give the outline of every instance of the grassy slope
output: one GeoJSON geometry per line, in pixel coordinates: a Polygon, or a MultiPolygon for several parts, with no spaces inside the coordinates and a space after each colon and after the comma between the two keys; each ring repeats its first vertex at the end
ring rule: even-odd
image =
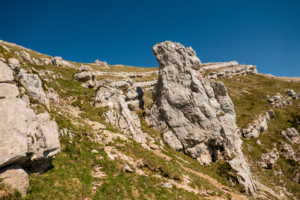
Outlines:
{"type": "Polygon", "coordinates": [[[254,175],[258,176],[258,179],[263,183],[277,191],[275,186],[280,186],[285,187],[299,198],[300,198],[300,185],[290,180],[295,176],[295,174],[300,172],[300,164],[288,159],[280,158],[277,162],[274,169],[265,170],[258,166],[256,162],[260,160],[262,154],[271,151],[275,144],[279,150],[284,142],[289,144],[294,148],[295,153],[299,154],[300,150],[298,145],[292,145],[280,134],[282,130],[293,127],[297,129],[300,133],[300,127],[298,123],[300,108],[299,106],[300,100],[293,100],[293,105],[289,105],[284,108],[274,108],[267,102],[266,95],[274,96],[277,93],[287,97],[285,93],[286,89],[294,89],[295,92],[300,92],[300,84],[276,80],[274,79],[259,75],[253,75],[251,76],[235,77],[231,79],[218,79],[224,82],[228,89],[229,94],[234,104],[237,115],[237,123],[239,127],[246,127],[254,120],[250,119],[270,109],[275,110],[275,118],[268,125],[269,127],[268,132],[263,134],[257,139],[243,139],[244,145],[243,151],[247,156],[248,160],[251,164],[251,170],[254,175]],[[279,170],[283,171],[284,177],[274,176],[274,172],[279,170]],[[258,139],[261,141],[262,145],[255,144],[258,139]],[[252,147],[251,151],[247,151],[247,145],[252,147]],[[238,79],[243,80],[244,84],[236,80],[238,79]],[[244,89],[252,94],[250,94],[243,92],[244,89]]]}
{"type": "MultiPolygon", "coordinates": [[[[61,147],[61,153],[57,154],[56,159],[52,162],[53,166],[50,170],[42,174],[29,173],[30,183],[28,195],[22,199],[80,199],[87,197],[109,199],[164,199],[168,198],[173,199],[201,199],[205,198],[178,188],[169,189],[160,187],[162,180],[156,177],[148,177],[124,173],[122,165],[123,161],[119,160],[113,161],[109,160],[105,152],[99,150],[103,144],[93,143],[86,135],[93,137],[93,129],[80,118],[76,118],[64,112],[58,114],[59,108],[51,102],[52,111],[50,113],[51,117],[56,120],[60,129],[65,128],[71,128],[75,134],[73,142],[69,142],[69,138],[64,137],[60,137],[61,147]],[[103,180],[99,180],[103,182],[103,186],[99,189],[93,197],[91,193],[92,189],[92,182],[99,179],[92,177],[93,167],[98,164],[108,176],[103,180]],[[92,154],[91,149],[98,149],[100,154],[92,154]],[[105,158],[100,160],[98,156],[102,156],[105,158]],[[79,122],[77,126],[72,122],[79,122]],[[83,127],[79,124],[86,125],[83,127]]],[[[62,75],[65,79],[54,79],[50,76],[44,78],[51,80],[46,85],[55,89],[58,93],[62,101],[70,103],[68,99],[78,99],[71,105],[79,106],[81,111],[80,116],[106,125],[108,130],[118,132],[108,124],[106,124],[101,116],[105,109],[98,109],[90,106],[89,102],[91,102],[93,97],[94,89],[82,88],[80,83],[72,80],[72,75],[78,70],[62,67],[57,67],[50,65],[46,66],[28,65],[38,70],[49,70],[62,75]],[[83,95],[86,90],[89,95],[83,95]]],[[[120,151],[136,159],[142,158],[147,166],[142,170],[146,170],[151,176],[157,174],[177,180],[181,179],[183,171],[176,162],[168,162],[150,151],[146,150],[137,143],[130,143],[123,147],[118,147],[120,151]],[[158,172],[150,170],[158,168],[158,172]]],[[[204,179],[199,177],[193,177],[191,184],[194,188],[205,189],[209,189],[218,192],[214,195],[224,195],[220,190],[204,179]]],[[[7,54],[2,51],[6,58],[15,57],[13,53],[7,54]]],[[[132,67],[132,71],[152,71],[147,69],[143,70],[132,67]]],[[[110,145],[115,145],[118,141],[110,145]]]]}

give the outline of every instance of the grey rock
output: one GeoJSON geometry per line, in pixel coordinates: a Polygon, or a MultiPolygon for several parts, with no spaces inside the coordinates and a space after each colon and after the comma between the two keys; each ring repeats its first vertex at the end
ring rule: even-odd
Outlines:
{"type": "Polygon", "coordinates": [[[81,72],[86,71],[93,71],[93,70],[90,66],[86,65],[82,65],[78,70],[81,72]]]}
{"type": "Polygon", "coordinates": [[[0,62],[0,83],[8,82],[6,83],[8,83],[14,80],[13,73],[13,72],[9,66],[8,66],[4,63],[0,62]]]}
{"type": "Polygon", "coordinates": [[[82,71],[78,73],[75,73],[73,76],[74,80],[81,82],[96,81],[97,76],[95,72],[91,71],[82,71]]]}
{"type": "Polygon", "coordinates": [[[18,60],[14,58],[9,58],[8,61],[9,61],[9,65],[11,68],[11,69],[15,71],[15,70],[19,70],[21,68],[19,60],[18,60]]]}
{"type": "Polygon", "coordinates": [[[294,90],[290,89],[285,93],[288,95],[292,97],[292,96],[296,96],[296,92],[295,94],[294,90]]]}
{"type": "Polygon", "coordinates": [[[0,144],[1,148],[0,153],[0,167],[2,167],[12,163],[17,163],[22,166],[32,166],[42,162],[48,161],[53,159],[55,154],[57,154],[60,150],[60,144],[58,138],[58,130],[56,122],[50,120],[50,117],[48,113],[43,113],[35,115],[33,110],[26,107],[26,104],[22,100],[15,98],[9,99],[0,99],[0,113],[4,116],[0,118],[0,144]]]}
{"type": "Polygon", "coordinates": [[[5,58],[0,57],[0,63],[6,63],[7,62],[5,58]]]}
{"type": "Polygon", "coordinates": [[[47,98],[54,101],[55,104],[59,104],[60,103],[59,96],[56,91],[52,88],[48,88],[47,98]]]}
{"type": "Polygon", "coordinates": [[[39,61],[40,64],[43,65],[52,65],[52,60],[51,60],[47,58],[40,58],[39,61]]]}
{"type": "MultiPolygon", "coordinates": [[[[133,138],[136,141],[140,143],[146,143],[146,134],[142,132],[139,117],[135,113],[130,110],[130,106],[136,107],[138,104],[132,105],[131,102],[126,102],[126,97],[121,90],[117,88],[110,85],[103,85],[99,90],[95,92],[94,103],[96,107],[108,107],[109,111],[105,112],[103,115],[105,118],[107,123],[111,123],[115,127],[119,129],[122,133],[133,138]]],[[[138,101],[140,100],[135,100],[138,101]]]]}
{"type": "Polygon", "coordinates": [[[281,148],[281,153],[285,159],[291,159],[295,160],[295,153],[292,147],[286,143],[283,143],[282,150],[281,148]]]}
{"type": "Polygon", "coordinates": [[[276,162],[279,158],[279,154],[276,149],[273,149],[271,152],[262,154],[261,158],[260,163],[259,163],[262,168],[269,169],[273,169],[276,163],[276,162]]]}
{"type": "Polygon", "coordinates": [[[162,187],[168,188],[172,189],[173,187],[171,183],[169,182],[164,182],[166,183],[162,183],[162,187]]]}
{"type": "Polygon", "coordinates": [[[23,95],[21,99],[23,101],[24,101],[27,106],[30,106],[30,100],[29,96],[25,95],[23,95]]]}
{"type": "Polygon", "coordinates": [[[133,173],[134,171],[134,170],[130,168],[127,164],[125,164],[123,165],[127,173],[128,172],[133,173]]]}
{"type": "Polygon", "coordinates": [[[163,119],[173,131],[176,137],[182,145],[185,153],[201,162],[205,164],[220,159],[229,159],[230,155],[234,154],[235,158],[229,161],[232,168],[237,171],[239,183],[245,186],[247,194],[255,195],[256,187],[252,179],[249,167],[241,150],[242,142],[237,132],[236,117],[233,104],[223,83],[217,82],[206,83],[205,80],[198,71],[201,65],[200,59],[196,59],[196,55],[192,48],[186,48],[181,44],[169,42],[164,42],[154,46],[153,51],[159,64],[159,78],[156,87],[153,91],[153,99],[163,119]],[[211,106],[209,100],[212,94],[208,95],[203,85],[210,85],[213,89],[215,97],[219,103],[223,115],[217,115],[217,110],[211,106]],[[223,151],[225,156],[221,157],[223,151]]]}
{"type": "Polygon", "coordinates": [[[19,53],[19,57],[24,61],[26,62],[33,63],[34,65],[34,63],[31,58],[29,54],[28,53],[24,51],[20,51],[19,53]]]}
{"type": "Polygon", "coordinates": [[[16,189],[20,192],[22,196],[25,196],[29,187],[29,180],[28,175],[19,165],[15,164],[10,166],[9,166],[0,170],[0,179],[3,179],[2,183],[10,185],[12,188],[16,189]]]}
{"type": "Polygon", "coordinates": [[[74,66],[66,61],[65,61],[60,57],[54,57],[52,60],[52,64],[56,66],[62,66],[67,67],[74,68],[74,66]]]}
{"type": "Polygon", "coordinates": [[[174,135],[171,131],[167,131],[163,134],[163,138],[166,143],[173,149],[177,151],[182,151],[183,149],[183,147],[181,143],[177,138],[176,135],[174,135]]]}
{"type": "Polygon", "coordinates": [[[298,144],[300,143],[300,139],[298,131],[295,128],[291,127],[293,128],[288,128],[287,131],[283,131],[282,130],[281,135],[285,136],[287,140],[293,144],[295,143],[298,144]]]}
{"type": "Polygon", "coordinates": [[[94,153],[97,154],[98,152],[98,151],[94,149],[90,151],[92,152],[90,153],[94,153]]]}
{"type": "Polygon", "coordinates": [[[46,106],[48,110],[50,110],[49,101],[45,92],[42,86],[42,82],[38,75],[36,74],[23,73],[19,73],[18,76],[19,79],[22,84],[26,89],[30,96],[34,99],[38,101],[42,104],[46,106]]]}
{"type": "Polygon", "coordinates": [[[19,91],[17,86],[12,84],[6,83],[0,83],[0,99],[4,99],[5,97],[6,99],[13,98],[17,98],[15,97],[19,96],[19,91]]]}
{"type": "Polygon", "coordinates": [[[94,61],[94,65],[95,64],[103,68],[108,69],[110,68],[107,63],[108,62],[102,62],[97,59],[97,60],[94,61]]]}

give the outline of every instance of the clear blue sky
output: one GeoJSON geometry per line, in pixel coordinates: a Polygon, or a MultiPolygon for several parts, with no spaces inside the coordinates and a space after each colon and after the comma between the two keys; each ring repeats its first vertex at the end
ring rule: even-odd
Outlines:
{"type": "Polygon", "coordinates": [[[18,44],[37,51],[53,56],[61,56],[67,60],[81,62],[92,62],[96,59],[106,61],[110,64],[120,64],[149,67],[157,67],[158,64],[152,52],[152,45],[168,40],[192,47],[202,62],[222,62],[235,60],[241,63],[257,65],[259,72],[273,74],[279,76],[300,76],[300,0],[200,0],[118,0],[96,1],[84,0],[61,1],[32,0],[28,1],[20,0],[1,0],[0,25],[0,39],[18,44]]]}

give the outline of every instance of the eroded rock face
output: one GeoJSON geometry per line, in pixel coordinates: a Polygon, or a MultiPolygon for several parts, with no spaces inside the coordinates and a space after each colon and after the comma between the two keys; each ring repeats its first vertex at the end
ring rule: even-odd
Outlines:
{"type": "Polygon", "coordinates": [[[44,105],[50,110],[49,101],[49,100],[42,86],[42,82],[38,75],[36,74],[29,74],[25,69],[24,72],[19,73],[18,76],[19,79],[23,86],[25,87],[29,94],[31,96],[36,100],[40,102],[40,103],[44,105]]]}
{"type": "Polygon", "coordinates": [[[140,143],[145,143],[148,136],[147,134],[142,132],[139,117],[133,111],[137,110],[135,104],[139,104],[139,100],[133,100],[126,101],[126,97],[121,90],[113,86],[109,85],[103,85],[95,94],[94,102],[96,107],[108,107],[109,111],[105,112],[103,116],[106,118],[106,122],[111,124],[115,127],[119,129],[122,133],[132,138],[136,141],[140,143]],[[138,101],[134,103],[133,101],[138,101]]]}
{"type": "Polygon", "coordinates": [[[36,115],[32,109],[26,107],[26,104],[20,99],[16,98],[6,99],[0,99],[0,111],[4,117],[0,118],[0,143],[2,148],[0,151],[0,168],[11,163],[18,163],[23,166],[32,165],[51,160],[55,154],[60,151],[60,144],[58,138],[58,128],[56,122],[50,120],[50,117],[48,113],[43,113],[36,115]]]}
{"type": "Polygon", "coordinates": [[[156,87],[153,91],[153,99],[162,118],[174,132],[173,137],[176,137],[181,144],[183,151],[203,164],[208,164],[219,159],[227,159],[232,168],[237,171],[239,183],[245,186],[247,193],[255,196],[256,186],[252,179],[249,167],[241,150],[242,141],[237,133],[236,118],[233,104],[223,83],[219,82],[206,82],[199,72],[201,63],[192,48],[186,48],[179,43],[165,42],[154,46],[153,51],[159,64],[159,78],[156,87]],[[235,157],[230,160],[231,155],[235,157]]]}

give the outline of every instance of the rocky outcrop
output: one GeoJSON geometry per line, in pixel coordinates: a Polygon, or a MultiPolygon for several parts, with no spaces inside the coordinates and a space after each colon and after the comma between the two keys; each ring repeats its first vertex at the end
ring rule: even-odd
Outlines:
{"type": "Polygon", "coordinates": [[[293,128],[288,128],[287,131],[283,131],[282,130],[281,135],[285,136],[286,139],[293,144],[296,143],[296,144],[300,144],[300,139],[298,131],[295,128],[291,127],[293,128]]]}
{"type": "Polygon", "coordinates": [[[245,138],[258,138],[260,134],[267,132],[268,128],[267,122],[268,124],[272,118],[273,119],[275,116],[275,114],[273,110],[268,110],[265,115],[261,115],[255,120],[253,124],[248,127],[248,129],[243,129],[242,134],[245,138]]]}
{"type": "Polygon", "coordinates": [[[229,62],[225,62],[221,63],[223,62],[215,63],[203,63],[202,69],[203,68],[204,70],[211,69],[216,69],[228,67],[235,67],[239,65],[237,61],[231,61],[229,62]]]}
{"type": "Polygon", "coordinates": [[[259,164],[262,168],[269,169],[273,169],[276,163],[276,162],[279,158],[279,153],[275,147],[271,152],[262,154],[261,159],[259,162],[259,164]]]}
{"type": "MultiPolygon", "coordinates": [[[[256,67],[257,66],[249,65],[233,65],[233,64],[229,67],[228,67],[225,69],[220,70],[209,73],[207,77],[210,79],[217,79],[218,77],[227,78],[231,78],[234,76],[252,75],[256,74],[258,73],[256,67]]],[[[211,69],[215,69],[217,68],[213,68],[211,69]]],[[[212,65],[211,67],[213,67],[212,65]]]]}
{"type": "Polygon", "coordinates": [[[141,98],[142,94],[141,92],[137,91],[137,97],[132,97],[131,93],[132,88],[129,88],[129,96],[124,96],[123,91],[114,86],[110,85],[103,85],[99,90],[95,92],[94,103],[96,107],[107,107],[110,109],[102,115],[106,118],[106,122],[111,124],[118,129],[125,135],[132,138],[136,141],[140,143],[144,143],[147,141],[146,138],[149,137],[148,134],[144,133],[141,129],[141,124],[138,116],[133,112],[136,106],[131,104],[136,104],[139,106],[140,103],[139,100],[133,100],[136,98],[141,98]],[[140,92],[140,97],[138,96],[140,92]]]}
{"type": "Polygon", "coordinates": [[[32,74],[28,73],[28,71],[22,68],[21,69],[20,63],[17,59],[13,58],[10,58],[9,60],[9,64],[10,68],[14,71],[23,87],[25,87],[29,95],[34,99],[38,101],[42,104],[46,106],[49,111],[50,109],[49,100],[43,88],[42,82],[40,78],[37,74],[32,74]]]}
{"type": "Polygon", "coordinates": [[[81,82],[84,82],[88,84],[84,85],[85,86],[93,88],[98,86],[97,80],[97,76],[96,74],[91,67],[86,65],[82,65],[79,69],[79,72],[75,73],[73,76],[74,80],[81,82]]]}
{"type": "Polygon", "coordinates": [[[28,53],[24,51],[20,51],[19,53],[19,57],[24,61],[26,62],[33,63],[33,62],[29,54],[30,53],[28,53]]]}
{"type": "Polygon", "coordinates": [[[62,66],[67,67],[74,68],[74,66],[68,62],[63,60],[61,57],[54,57],[52,60],[52,64],[56,66],[62,66]]]}
{"type": "Polygon", "coordinates": [[[30,74],[26,70],[19,72],[18,75],[17,75],[21,83],[26,89],[29,95],[34,99],[38,101],[42,104],[46,106],[48,110],[50,110],[49,99],[48,99],[46,94],[44,91],[41,79],[39,77],[37,74],[30,74]]]}
{"type": "MultiPolygon", "coordinates": [[[[58,137],[58,128],[56,122],[51,120],[50,116],[47,112],[38,114],[34,113],[33,109],[27,106],[25,102],[17,97],[20,95],[18,87],[15,85],[7,83],[0,83],[0,111],[1,115],[0,120],[0,178],[5,180],[2,182],[10,184],[14,188],[18,189],[24,196],[28,188],[28,176],[24,170],[20,167],[25,167],[30,170],[43,169],[36,166],[43,166],[51,161],[60,150],[60,145],[58,137]]],[[[18,63],[15,62],[12,66],[18,74],[20,81],[25,87],[28,93],[34,96],[37,96],[42,93],[45,94],[37,75],[29,74],[19,67],[18,63]]],[[[10,70],[9,75],[14,72],[6,66],[5,70],[10,70]]]]}
{"type": "Polygon", "coordinates": [[[105,62],[102,62],[97,59],[97,60],[94,61],[94,64],[100,67],[105,69],[109,69],[110,68],[107,63],[108,62],[103,61],[105,62]]]}
{"type": "Polygon", "coordinates": [[[286,91],[286,94],[290,96],[290,97],[294,99],[298,99],[298,95],[295,91],[294,93],[294,90],[290,89],[286,91]]]}
{"type": "Polygon", "coordinates": [[[206,82],[199,71],[201,67],[201,62],[197,57],[195,51],[191,48],[186,48],[178,43],[164,42],[154,46],[153,51],[159,64],[159,78],[156,87],[153,91],[153,99],[162,118],[173,131],[172,136],[177,138],[181,144],[184,152],[201,163],[208,164],[219,159],[223,159],[227,160],[229,164],[237,173],[237,178],[240,184],[244,186],[247,193],[255,196],[256,186],[252,179],[248,164],[245,159],[241,149],[242,145],[242,141],[237,133],[236,118],[233,104],[223,83],[219,82],[206,82]]]}

